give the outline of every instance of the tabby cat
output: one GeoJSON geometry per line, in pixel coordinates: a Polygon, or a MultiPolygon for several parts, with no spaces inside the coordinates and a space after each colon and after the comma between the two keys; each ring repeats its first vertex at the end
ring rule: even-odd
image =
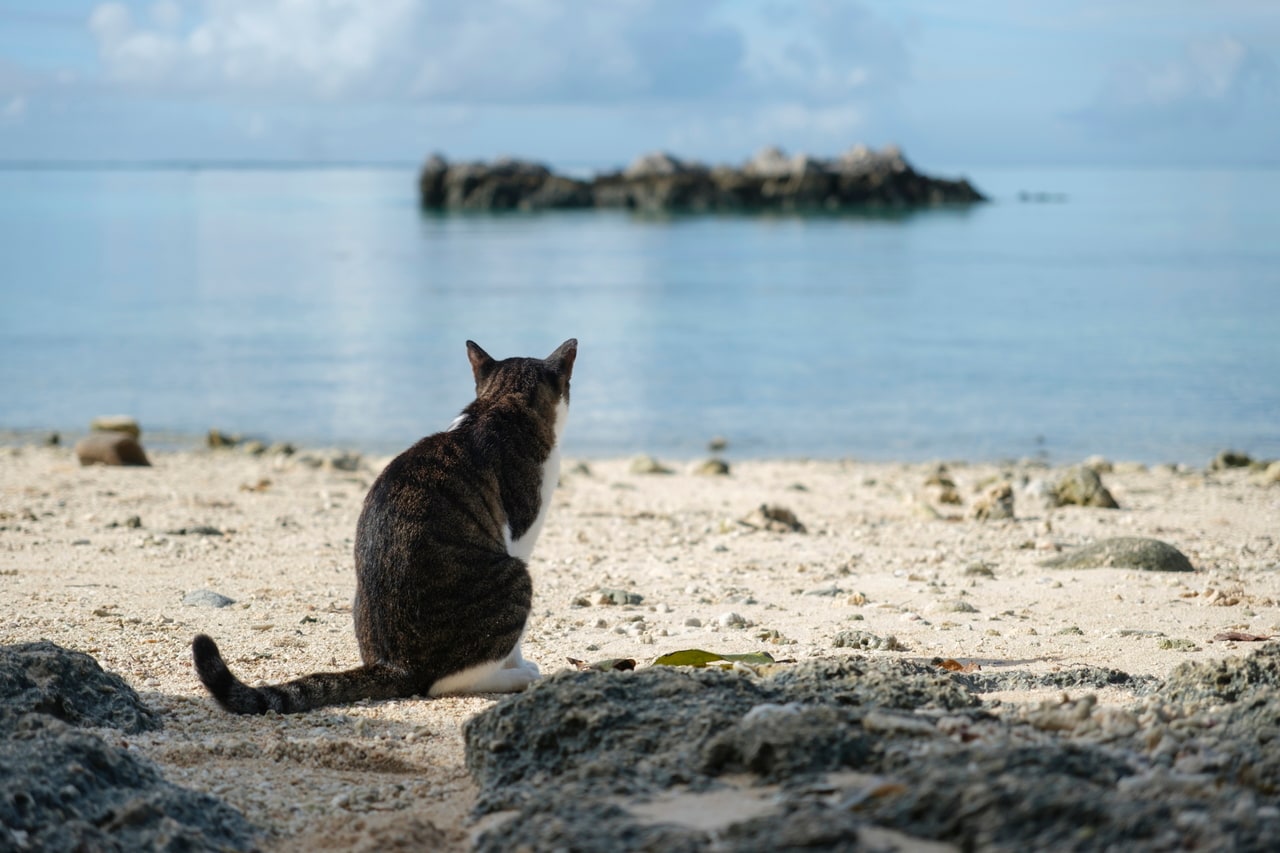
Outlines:
{"type": "Polygon", "coordinates": [[[560,469],[559,441],[567,418],[570,379],[577,352],[577,339],[569,339],[545,359],[515,358],[496,361],[471,340],[466,345],[476,384],[476,397],[446,431],[424,438],[394,459],[377,477],[364,501],[355,539],[356,592],[353,605],[354,625],[363,665],[347,671],[311,674],[276,686],[249,687],[230,672],[212,638],[202,634],[193,639],[193,659],[201,681],[223,708],[238,713],[290,713],[360,700],[454,693],[520,691],[540,676],[537,665],[522,658],[520,644],[531,608],[532,586],[527,564],[546,517],[560,469]]]}

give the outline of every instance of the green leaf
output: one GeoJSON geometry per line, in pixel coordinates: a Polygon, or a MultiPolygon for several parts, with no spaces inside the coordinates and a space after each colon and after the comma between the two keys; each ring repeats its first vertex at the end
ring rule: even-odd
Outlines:
{"type": "Polygon", "coordinates": [[[765,652],[760,652],[741,654],[720,654],[697,649],[689,649],[669,653],[656,658],[652,665],[667,666],[686,666],[703,667],[710,663],[723,662],[739,662],[752,665],[760,665],[774,662],[773,657],[765,652]]]}

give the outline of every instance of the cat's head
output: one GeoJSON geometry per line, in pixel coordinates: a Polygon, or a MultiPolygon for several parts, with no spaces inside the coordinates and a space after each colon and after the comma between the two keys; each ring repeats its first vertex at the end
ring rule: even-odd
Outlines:
{"type": "Polygon", "coordinates": [[[532,403],[569,404],[570,380],[577,352],[577,340],[570,338],[544,359],[524,357],[495,360],[473,341],[467,340],[466,346],[475,379],[477,399],[495,398],[514,394],[524,397],[532,403]]]}

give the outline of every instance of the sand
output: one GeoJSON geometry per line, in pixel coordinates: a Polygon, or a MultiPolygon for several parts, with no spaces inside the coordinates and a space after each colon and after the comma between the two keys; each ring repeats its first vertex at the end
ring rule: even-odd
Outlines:
{"type": "MultiPolygon", "coordinates": [[[[734,460],[729,476],[701,476],[681,462],[671,474],[634,474],[627,459],[568,463],[532,564],[536,601],[524,653],[547,673],[566,667],[566,659],[634,658],[642,668],[659,654],[693,647],[726,654],[765,650],[780,660],[847,655],[888,656],[928,662],[940,657],[987,671],[1049,672],[1086,664],[1164,678],[1178,663],[1247,654],[1250,642],[1214,640],[1223,631],[1280,635],[1280,488],[1249,471],[1119,465],[1102,476],[1121,509],[1047,508],[1036,496],[1059,472],[1036,464],[948,464],[961,504],[943,503],[929,481],[938,464],[734,460]],[[1177,546],[1197,569],[1191,573],[1045,568],[1043,560],[1115,535],[1153,537],[1177,546]],[[976,498],[998,477],[1015,483],[1015,520],[972,520],[976,498]],[[787,507],[806,532],[771,531],[749,521],[761,504],[787,507]],[[860,638],[897,649],[850,648],[860,638]]],[[[237,451],[150,452],[153,468],[79,467],[65,448],[0,448],[0,645],[44,639],[88,653],[125,678],[166,721],[163,731],[138,735],[98,732],[156,761],[170,781],[215,794],[263,829],[268,849],[466,848],[475,789],[463,761],[461,725],[501,697],[451,697],[364,704],[287,717],[241,718],[224,713],[205,695],[190,666],[190,639],[200,631],[214,636],[233,669],[248,682],[273,681],[359,662],[350,622],[353,533],[363,494],[385,460],[320,453],[254,456],[237,451]],[[222,608],[183,603],[197,590],[212,590],[236,602],[222,608]]],[[[1011,691],[998,697],[1010,708],[1044,696],[1011,691]]],[[[1103,689],[1100,703],[1128,701],[1103,689]]]]}

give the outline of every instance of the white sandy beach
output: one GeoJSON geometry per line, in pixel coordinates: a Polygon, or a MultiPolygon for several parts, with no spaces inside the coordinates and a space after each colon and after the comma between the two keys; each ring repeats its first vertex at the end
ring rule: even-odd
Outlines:
{"type": "MultiPolygon", "coordinates": [[[[635,658],[641,667],[661,653],[694,647],[724,653],[767,651],[781,660],[862,653],[1040,672],[1086,664],[1161,677],[1182,662],[1245,654],[1249,643],[1213,640],[1222,631],[1280,635],[1280,487],[1245,469],[1210,472],[1197,469],[1121,465],[1102,475],[1121,509],[1047,508],[1020,486],[1057,475],[1036,465],[948,465],[962,504],[938,504],[932,465],[822,461],[734,461],[729,476],[700,476],[681,463],[672,474],[633,474],[627,460],[567,462],[546,529],[534,554],[535,606],[524,653],[547,673],[567,666],[566,659],[635,658]],[[1196,567],[1195,573],[1157,573],[1113,568],[1049,569],[1042,560],[1115,535],[1153,537],[1177,546],[1196,567]],[[983,487],[1003,476],[1017,484],[1014,520],[972,521],[972,505],[983,487]],[[762,503],[789,508],[808,531],[778,533],[741,523],[762,503]],[[837,635],[854,630],[896,639],[901,651],[837,648],[837,635]],[[641,596],[637,604],[601,604],[602,591],[619,599],[641,596]]],[[[474,790],[463,762],[461,725],[500,697],[417,699],[334,708],[292,717],[236,718],[218,709],[195,679],[188,650],[195,632],[212,634],[236,673],[252,684],[358,663],[351,627],[352,538],[364,493],[383,460],[361,460],[349,471],[322,462],[326,454],[250,455],[238,451],[152,452],[153,468],[81,468],[66,448],[0,448],[0,645],[45,639],[88,653],[125,678],[165,719],[163,731],[135,736],[99,732],[154,759],[171,781],[220,796],[265,830],[274,850],[464,846],[474,790]],[[224,609],[183,604],[186,593],[210,589],[235,601],[224,609]]],[[[1038,702],[1043,696],[1014,693],[1000,699],[1038,702]]]]}

